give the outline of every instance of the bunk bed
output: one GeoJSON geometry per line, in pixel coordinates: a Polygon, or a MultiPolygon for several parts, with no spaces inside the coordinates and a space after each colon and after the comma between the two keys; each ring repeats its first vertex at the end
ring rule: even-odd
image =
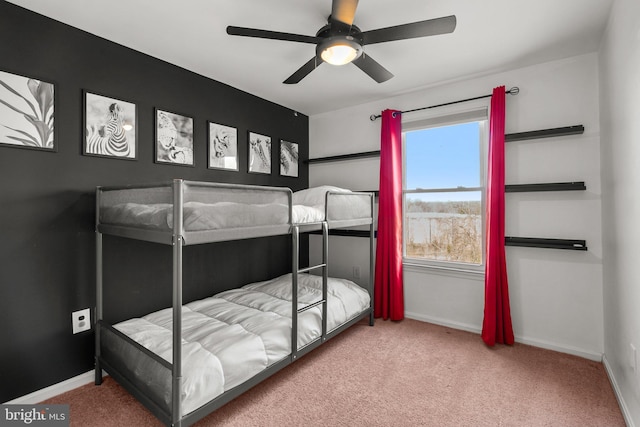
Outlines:
{"type": "Polygon", "coordinates": [[[96,194],[96,347],[95,383],[101,384],[103,369],[126,388],[166,425],[190,425],[244,392],[350,326],[366,318],[373,326],[373,195],[325,186],[294,192],[287,188],[187,181],[178,179],[167,183],[121,187],[97,187],[96,194]],[[291,241],[291,272],[283,276],[229,290],[204,299],[182,304],[182,246],[289,234],[291,241]],[[172,247],[172,307],[110,325],[104,318],[103,276],[103,234],[156,243],[172,247]],[[370,280],[365,288],[348,280],[328,277],[328,237],[332,229],[356,227],[369,229],[370,280]],[[321,264],[301,268],[299,259],[300,233],[321,233],[323,244],[321,264]]]}

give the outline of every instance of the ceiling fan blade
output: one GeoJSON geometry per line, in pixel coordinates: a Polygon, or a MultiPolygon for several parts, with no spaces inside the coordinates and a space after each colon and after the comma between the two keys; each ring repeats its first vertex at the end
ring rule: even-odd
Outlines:
{"type": "Polygon", "coordinates": [[[392,78],[393,74],[387,70],[381,65],[370,57],[370,56],[363,53],[360,57],[353,61],[353,65],[354,64],[368,75],[378,83],[382,83],[392,78]]]}
{"type": "Polygon", "coordinates": [[[364,45],[398,40],[422,37],[450,33],[455,30],[457,21],[455,15],[445,17],[422,21],[368,31],[362,33],[363,41],[364,45]]]}
{"type": "Polygon", "coordinates": [[[331,21],[338,21],[347,25],[350,26],[353,24],[355,14],[358,3],[358,0],[332,0],[331,21]]]}
{"type": "Polygon", "coordinates": [[[324,61],[314,56],[313,58],[306,63],[295,72],[282,83],[286,84],[296,84],[299,82],[316,68],[324,61]]]}
{"type": "Polygon", "coordinates": [[[269,39],[297,42],[316,44],[322,40],[317,37],[288,33],[266,30],[232,26],[227,26],[227,34],[232,35],[251,37],[269,39]]]}

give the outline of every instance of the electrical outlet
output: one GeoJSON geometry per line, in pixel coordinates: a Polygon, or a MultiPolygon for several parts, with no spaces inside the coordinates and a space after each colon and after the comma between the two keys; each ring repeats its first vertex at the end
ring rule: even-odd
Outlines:
{"type": "Polygon", "coordinates": [[[81,310],[72,313],[72,324],[73,334],[76,334],[91,329],[91,325],[90,310],[89,308],[81,310]]]}
{"type": "Polygon", "coordinates": [[[354,266],[353,269],[353,276],[355,279],[359,279],[360,277],[360,267],[358,266],[354,266]]]}

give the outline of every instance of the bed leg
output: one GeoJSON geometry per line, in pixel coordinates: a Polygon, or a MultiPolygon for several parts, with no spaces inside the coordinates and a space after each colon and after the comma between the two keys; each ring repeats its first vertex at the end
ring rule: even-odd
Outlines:
{"type": "Polygon", "coordinates": [[[96,386],[101,385],[103,380],[102,376],[102,372],[101,365],[99,361],[98,357],[96,357],[95,362],[95,378],[94,382],[96,386]]]}
{"type": "Polygon", "coordinates": [[[374,314],[372,310],[369,317],[369,326],[374,326],[375,321],[374,318],[374,314]]]}

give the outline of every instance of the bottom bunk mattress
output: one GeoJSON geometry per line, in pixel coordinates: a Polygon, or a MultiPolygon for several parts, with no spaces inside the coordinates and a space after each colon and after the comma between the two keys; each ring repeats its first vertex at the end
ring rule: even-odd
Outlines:
{"type": "MultiPolygon", "coordinates": [[[[238,289],[229,290],[208,298],[186,304],[182,309],[182,383],[181,398],[183,415],[189,413],[226,391],[242,383],[291,353],[291,314],[292,298],[291,273],[271,280],[250,284],[238,289]]],[[[169,362],[172,360],[172,308],[167,308],[140,318],[131,319],[114,325],[116,329],[169,362]]],[[[370,306],[370,298],[368,292],[353,282],[344,279],[328,278],[327,331],[331,331],[355,317],[370,306]]],[[[303,312],[298,315],[298,349],[309,343],[322,335],[322,304],[303,312]]],[[[322,277],[301,273],[298,277],[298,305],[299,309],[322,299],[322,277]]],[[[128,370],[141,377],[155,376],[144,359],[127,360],[128,370]]],[[[170,408],[171,390],[162,390],[164,403],[170,408]]],[[[153,382],[154,378],[138,378],[144,382],[153,382]]]]}

